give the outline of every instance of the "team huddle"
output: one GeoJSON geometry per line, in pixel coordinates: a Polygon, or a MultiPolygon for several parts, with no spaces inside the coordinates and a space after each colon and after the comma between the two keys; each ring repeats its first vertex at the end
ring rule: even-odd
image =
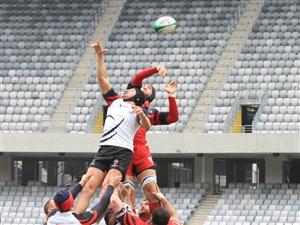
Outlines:
{"type": "Polygon", "coordinates": [[[104,60],[104,56],[106,51],[98,41],[90,46],[96,51],[96,72],[101,92],[109,107],[108,108],[98,152],[91,163],[86,174],[82,178],[80,182],[70,190],[62,189],[56,192],[53,198],[46,202],[44,206],[46,217],[45,224],[92,224],[97,223],[104,217],[106,224],[111,225],[119,224],[124,225],[150,224],[157,225],[177,225],[182,224],[177,216],[174,208],[160,191],[157,185],[155,166],[146,139],[146,133],[152,125],[167,125],[176,122],[179,117],[178,108],[175,97],[177,86],[176,82],[172,82],[165,86],[165,91],[168,95],[169,107],[168,112],[160,112],[149,105],[155,98],[156,91],[152,85],[143,84],[143,80],[153,75],[157,74],[164,77],[168,71],[161,65],[138,72],[131,80],[122,96],[115,92],[108,79],[104,60]],[[135,199],[134,180],[138,181],[146,197],[139,208],[138,212],[135,211],[135,199]],[[93,196],[101,186],[100,201],[87,212],[89,201],[93,196]],[[74,200],[79,195],[75,206],[74,200]]]}

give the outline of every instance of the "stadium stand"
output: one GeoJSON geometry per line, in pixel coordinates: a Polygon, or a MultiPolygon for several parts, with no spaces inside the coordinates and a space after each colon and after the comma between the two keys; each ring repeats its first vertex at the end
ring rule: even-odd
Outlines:
{"type": "MultiPolygon", "coordinates": [[[[0,182],[0,210],[2,219],[4,224],[19,224],[17,225],[26,224],[42,224],[44,218],[43,205],[53,194],[60,187],[52,186],[44,186],[36,182],[28,183],[35,185],[21,186],[15,186],[7,182],[0,182]]],[[[178,188],[163,188],[161,190],[175,207],[179,216],[183,221],[187,221],[194,211],[199,205],[201,201],[205,196],[206,192],[206,184],[200,184],[197,186],[189,186],[178,188]]],[[[144,197],[140,189],[137,189],[137,207],[144,197]]],[[[99,200],[96,196],[90,201],[90,206],[94,205],[99,200]]],[[[106,224],[102,222],[99,224],[106,224]]],[[[99,194],[98,192],[95,196],[99,194]]]]}
{"type": "Polygon", "coordinates": [[[289,224],[291,225],[300,223],[299,214],[299,209],[300,205],[299,194],[300,192],[298,184],[259,184],[258,189],[252,189],[250,184],[229,184],[229,186],[224,193],[205,223],[205,225],[224,225],[229,224],[238,225],[247,224],[251,225],[262,224],[274,225],[289,224]]]}
{"type": "Polygon", "coordinates": [[[65,88],[68,83],[88,41],[101,14],[103,6],[102,1],[88,0],[83,2],[79,0],[69,1],[51,1],[45,0],[41,1],[31,0],[3,0],[0,6],[0,28],[1,32],[0,53],[0,81],[1,85],[0,96],[1,100],[0,113],[0,130],[4,132],[29,132],[44,131],[45,125],[41,122],[49,120],[60,100],[65,88]]]}
{"type": "Polygon", "coordinates": [[[299,74],[300,68],[299,53],[300,49],[299,34],[299,8],[296,4],[296,1],[282,1],[266,0],[259,16],[248,38],[244,43],[234,67],[228,76],[223,88],[213,107],[205,125],[206,132],[227,132],[229,127],[232,126],[230,117],[234,117],[239,109],[240,102],[253,99],[260,103],[260,108],[253,123],[253,128],[254,132],[299,132],[300,126],[300,101],[299,74]]]}
{"type": "MultiPolygon", "coordinates": [[[[164,96],[164,85],[174,78],[179,84],[179,90],[177,94],[181,116],[178,123],[168,126],[156,126],[151,129],[155,131],[182,131],[190,115],[216,64],[237,21],[247,2],[234,0],[224,1],[219,0],[211,1],[177,1],[173,0],[162,3],[158,0],[152,1],[145,1],[131,0],[126,2],[119,18],[105,46],[109,51],[106,57],[106,62],[111,83],[117,92],[124,91],[130,79],[138,70],[163,63],[169,71],[169,76],[163,79],[159,77],[152,77],[146,81],[155,84],[157,91],[157,100],[152,104],[159,110],[164,111],[168,109],[168,103],[164,96]],[[154,33],[150,23],[162,15],[172,15],[178,21],[176,31],[171,35],[161,36],[154,33]]],[[[98,86],[96,81],[95,68],[87,75],[88,80],[84,90],[81,94],[66,127],[67,132],[89,132],[94,122],[91,118],[97,117],[90,112],[99,112],[91,107],[99,107],[98,94],[98,86]]]]}

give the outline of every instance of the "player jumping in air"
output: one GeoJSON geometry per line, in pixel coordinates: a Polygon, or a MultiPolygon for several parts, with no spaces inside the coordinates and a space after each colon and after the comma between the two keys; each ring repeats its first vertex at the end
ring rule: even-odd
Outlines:
{"type": "Polygon", "coordinates": [[[101,46],[100,42],[96,42],[91,45],[95,50],[96,54],[96,72],[101,92],[104,98],[109,105],[105,122],[104,129],[100,143],[100,148],[86,173],[92,174],[92,176],[84,187],[75,208],[75,212],[79,213],[83,212],[87,209],[89,200],[100,186],[105,187],[109,180],[110,176],[121,176],[124,178],[133,153],[133,139],[135,134],[139,127],[144,127],[147,131],[151,125],[149,120],[140,106],[144,104],[145,98],[144,93],[138,88],[127,89],[124,93],[122,97],[115,92],[108,80],[104,60],[104,55],[107,50],[101,46]]]}
{"type": "MultiPolygon", "coordinates": [[[[147,144],[146,135],[147,130],[143,128],[140,128],[134,138],[134,151],[132,160],[127,172],[126,177],[125,186],[129,187],[132,205],[134,209],[135,195],[133,181],[135,176],[141,185],[146,196],[149,202],[150,214],[152,214],[155,209],[161,206],[153,194],[155,192],[159,192],[156,180],[156,173],[150,150],[147,144]]],[[[128,88],[140,88],[145,94],[146,100],[143,106],[143,109],[147,115],[151,122],[151,125],[167,125],[178,121],[179,115],[178,108],[175,97],[177,86],[176,82],[172,82],[167,85],[166,86],[165,90],[168,95],[169,105],[169,112],[160,112],[156,109],[148,105],[155,99],[155,88],[147,84],[142,84],[143,80],[157,73],[161,76],[165,76],[167,72],[166,68],[160,64],[159,66],[146,69],[139,72],[133,77],[128,85],[128,88]]],[[[140,215],[144,221],[148,221],[151,217],[140,215]]]]}

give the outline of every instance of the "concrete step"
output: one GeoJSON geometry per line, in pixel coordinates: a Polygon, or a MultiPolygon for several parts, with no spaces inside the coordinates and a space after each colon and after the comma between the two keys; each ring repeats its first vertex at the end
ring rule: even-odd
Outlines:
{"type": "MultiPolygon", "coordinates": [[[[79,95],[85,84],[86,77],[85,76],[93,64],[92,63],[94,59],[94,50],[88,47],[87,46],[84,53],[79,62],[72,78],[67,88],[64,93],[64,95],[55,112],[49,125],[48,130],[52,132],[55,131],[64,132],[64,125],[68,119],[76,103],[76,100],[79,95]]],[[[121,10],[124,4],[125,0],[110,0],[103,13],[102,17],[99,22],[91,39],[91,41],[99,40],[104,41],[106,40],[121,10]]]]}
{"type": "Polygon", "coordinates": [[[203,224],[206,220],[207,216],[210,215],[211,211],[217,203],[220,198],[220,196],[212,195],[207,195],[200,205],[194,213],[192,217],[187,223],[187,225],[193,225],[198,224],[196,225],[203,224]]]}
{"type": "Polygon", "coordinates": [[[210,111],[219,92],[222,90],[223,82],[225,80],[230,69],[233,66],[244,40],[248,35],[255,21],[263,3],[263,0],[250,0],[244,11],[241,16],[221,56],[217,64],[205,89],[200,97],[193,113],[186,127],[186,130],[190,131],[194,129],[200,131],[204,130],[205,119],[207,118],[210,111]]]}

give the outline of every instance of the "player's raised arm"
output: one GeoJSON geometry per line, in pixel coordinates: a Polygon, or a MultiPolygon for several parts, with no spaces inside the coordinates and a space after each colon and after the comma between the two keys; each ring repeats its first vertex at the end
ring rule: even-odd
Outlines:
{"type": "Polygon", "coordinates": [[[165,90],[168,95],[169,103],[169,111],[167,112],[157,112],[157,113],[155,117],[155,125],[165,125],[173,123],[178,121],[179,117],[179,113],[177,104],[175,96],[175,94],[177,90],[177,83],[174,81],[172,81],[172,82],[166,85],[165,90]]]}
{"type": "MultiPolygon", "coordinates": [[[[163,208],[168,212],[170,217],[168,225],[169,224],[180,225],[182,224],[177,215],[176,210],[173,206],[162,193],[153,193],[155,196],[160,202],[163,208]]],[[[155,212],[152,219],[154,223],[155,218],[158,219],[159,219],[159,215],[155,215],[154,216],[155,212]]]]}
{"type": "Polygon", "coordinates": [[[96,42],[90,45],[95,50],[96,54],[96,72],[101,92],[104,95],[112,88],[110,83],[107,77],[107,73],[104,61],[104,55],[107,50],[108,49],[104,49],[99,41],[96,42]]]}
{"type": "Polygon", "coordinates": [[[140,71],[133,76],[130,81],[127,87],[127,89],[129,89],[135,87],[141,88],[143,80],[155,74],[157,74],[163,77],[167,74],[167,70],[166,70],[165,66],[161,65],[158,65],[158,66],[145,69],[140,71]]]}

